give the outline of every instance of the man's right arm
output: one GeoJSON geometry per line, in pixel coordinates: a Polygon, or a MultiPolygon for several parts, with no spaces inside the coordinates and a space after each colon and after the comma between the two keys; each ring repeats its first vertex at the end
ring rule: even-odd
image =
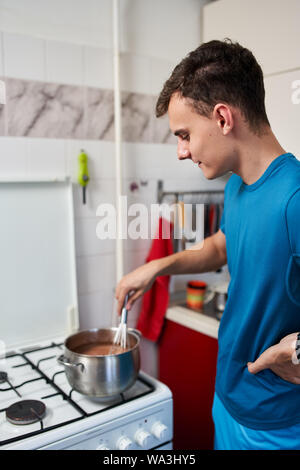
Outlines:
{"type": "Polygon", "coordinates": [[[146,291],[150,289],[156,278],[163,275],[188,274],[214,271],[221,267],[227,263],[226,248],[226,239],[223,232],[220,230],[212,236],[205,238],[204,241],[190,249],[162,258],[152,261],[140,267],[123,277],[117,286],[116,291],[116,298],[118,301],[118,312],[120,315],[125,297],[128,293],[132,292],[127,306],[129,310],[137,298],[141,297],[146,291]]]}

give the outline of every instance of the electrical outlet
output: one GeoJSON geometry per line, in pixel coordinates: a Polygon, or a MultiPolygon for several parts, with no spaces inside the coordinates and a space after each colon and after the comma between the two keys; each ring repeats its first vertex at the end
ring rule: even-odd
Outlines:
{"type": "Polygon", "coordinates": [[[4,82],[0,80],[0,104],[6,104],[6,91],[5,84],[4,82]]]}

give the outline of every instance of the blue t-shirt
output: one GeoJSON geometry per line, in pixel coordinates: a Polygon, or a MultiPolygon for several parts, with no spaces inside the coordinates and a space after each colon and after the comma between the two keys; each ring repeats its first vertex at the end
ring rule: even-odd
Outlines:
{"type": "Polygon", "coordinates": [[[233,174],[226,185],[224,211],[221,223],[221,230],[225,233],[228,267],[231,277],[228,292],[228,298],[219,329],[219,349],[217,366],[216,393],[234,419],[245,426],[256,429],[277,429],[300,423],[300,385],[290,383],[277,376],[269,368],[254,375],[248,372],[247,363],[255,361],[264,350],[277,343],[288,334],[300,331],[300,162],[291,153],[278,156],[255,183],[247,186],[238,175],[233,174]]]}

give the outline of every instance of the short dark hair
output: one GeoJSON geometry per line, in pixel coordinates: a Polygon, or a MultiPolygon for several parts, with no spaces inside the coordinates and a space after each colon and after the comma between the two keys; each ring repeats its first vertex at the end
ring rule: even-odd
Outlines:
{"type": "Polygon", "coordinates": [[[199,114],[209,117],[215,105],[221,101],[239,108],[253,132],[259,133],[263,124],[270,125],[267,116],[265,108],[265,93],[262,70],[251,51],[243,47],[237,42],[232,42],[229,38],[223,41],[215,40],[204,43],[186,56],[175,68],[170,77],[165,83],[156,104],[156,116],[160,117],[168,111],[169,103],[172,95],[178,91],[182,97],[190,99],[193,107],[199,114]]]}

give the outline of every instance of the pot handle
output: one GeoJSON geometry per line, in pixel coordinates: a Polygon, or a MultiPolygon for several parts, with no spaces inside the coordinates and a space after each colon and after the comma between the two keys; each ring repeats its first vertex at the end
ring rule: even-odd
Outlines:
{"type": "Polygon", "coordinates": [[[76,367],[81,366],[81,372],[83,372],[84,368],[84,364],[82,363],[72,363],[68,362],[64,355],[62,353],[57,359],[58,363],[61,365],[68,367],[76,367]]]}
{"type": "Polygon", "coordinates": [[[138,330],[133,328],[127,328],[127,331],[130,332],[134,333],[135,334],[140,338],[142,337],[142,335],[141,331],[138,330]]]}

